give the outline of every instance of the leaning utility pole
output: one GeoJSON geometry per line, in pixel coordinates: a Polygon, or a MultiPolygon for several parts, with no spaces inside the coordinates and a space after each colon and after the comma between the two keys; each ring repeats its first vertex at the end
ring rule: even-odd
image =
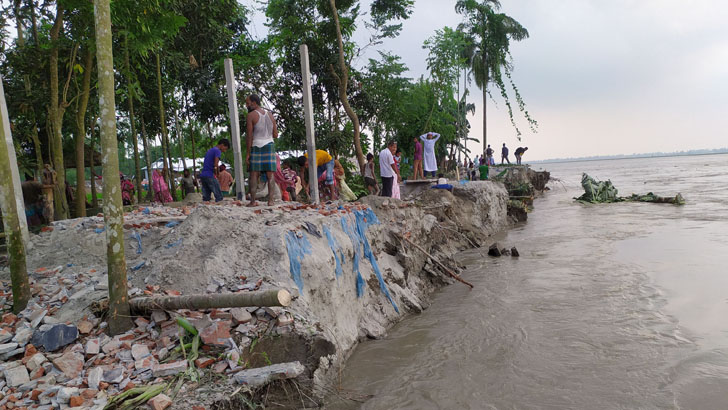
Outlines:
{"type": "Polygon", "coordinates": [[[0,144],[0,207],[2,211],[2,220],[5,231],[13,295],[13,312],[17,313],[25,309],[30,298],[30,291],[27,272],[25,248],[28,238],[28,231],[23,198],[14,144],[12,138],[8,114],[1,77],[0,75],[0,136],[2,140],[0,144]]]}
{"type": "Polygon", "coordinates": [[[97,47],[99,103],[101,116],[101,132],[103,188],[103,211],[106,228],[108,285],[109,291],[109,317],[107,321],[110,334],[114,335],[124,332],[132,327],[128,297],[123,225],[123,209],[120,185],[115,108],[115,85],[112,46],[112,37],[110,13],[110,0],[94,0],[94,7],[97,47]]]}

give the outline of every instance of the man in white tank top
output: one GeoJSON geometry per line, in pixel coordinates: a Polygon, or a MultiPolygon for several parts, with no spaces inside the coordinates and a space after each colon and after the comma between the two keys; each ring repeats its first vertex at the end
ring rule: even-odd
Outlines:
{"type": "Polygon", "coordinates": [[[247,121],[247,153],[246,162],[250,167],[250,191],[251,197],[249,207],[257,206],[256,197],[258,181],[261,172],[265,172],[268,184],[268,206],[274,205],[273,195],[274,189],[274,173],[277,167],[276,155],[274,141],[278,136],[278,129],[272,113],[260,107],[260,97],[254,93],[246,98],[246,106],[248,110],[247,121]]]}

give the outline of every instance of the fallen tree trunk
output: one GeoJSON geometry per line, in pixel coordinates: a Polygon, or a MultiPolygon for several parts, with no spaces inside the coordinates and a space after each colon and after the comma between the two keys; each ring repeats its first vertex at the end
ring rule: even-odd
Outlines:
{"type": "Polygon", "coordinates": [[[129,303],[133,314],[142,314],[156,310],[174,310],[181,309],[198,310],[216,308],[245,307],[252,306],[264,307],[265,306],[289,306],[291,301],[291,295],[287,290],[281,289],[275,289],[273,290],[219,294],[197,295],[171,296],[144,297],[131,299],[129,303]]]}
{"type": "Polygon", "coordinates": [[[399,235],[395,234],[400,238],[406,241],[428,257],[444,271],[450,276],[454,279],[468,286],[472,289],[475,286],[466,281],[456,274],[437,259],[426,251],[421,247],[403,235],[399,235]]]}

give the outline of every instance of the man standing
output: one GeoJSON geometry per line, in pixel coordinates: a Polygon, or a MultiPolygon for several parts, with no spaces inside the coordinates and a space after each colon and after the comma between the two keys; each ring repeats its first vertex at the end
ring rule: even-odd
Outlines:
{"type": "Polygon", "coordinates": [[[202,191],[202,197],[203,201],[211,201],[211,194],[214,194],[216,202],[221,202],[223,198],[218,181],[216,178],[219,172],[219,162],[222,152],[228,151],[230,144],[228,140],[223,138],[218,141],[218,145],[210,149],[209,149],[205,155],[202,170],[200,174],[200,178],[202,191]]]}
{"type": "Polygon", "coordinates": [[[495,165],[494,162],[493,156],[494,152],[489,143],[486,150],[486,162],[485,160],[486,165],[495,165]]]}
{"type": "Polygon", "coordinates": [[[414,180],[424,179],[422,164],[423,158],[423,149],[421,144],[418,138],[414,138],[414,153],[413,170],[414,180]]]}
{"type": "Polygon", "coordinates": [[[189,194],[195,192],[197,187],[198,187],[198,183],[196,179],[192,176],[189,169],[185,169],[183,173],[183,178],[181,178],[181,184],[183,193],[185,197],[189,194]]]}
{"type": "Polygon", "coordinates": [[[390,141],[385,149],[382,150],[379,155],[380,174],[382,181],[382,185],[381,196],[386,197],[392,197],[393,183],[399,183],[400,177],[399,171],[395,166],[395,161],[393,155],[397,149],[397,143],[394,141],[390,141]]]}
{"type": "Polygon", "coordinates": [[[223,196],[228,196],[230,188],[233,182],[233,178],[231,174],[226,170],[226,166],[222,163],[219,168],[220,169],[219,173],[217,177],[220,187],[223,196]]]}
{"type": "Polygon", "coordinates": [[[503,164],[504,160],[510,164],[510,162],[508,158],[509,152],[508,148],[507,148],[505,143],[503,143],[502,151],[502,155],[501,164],[503,164]]]}
{"type": "Polygon", "coordinates": [[[277,168],[277,159],[273,141],[278,137],[277,125],[272,113],[260,107],[260,97],[254,93],[246,98],[246,106],[249,113],[247,117],[247,153],[246,162],[250,167],[250,200],[249,207],[257,206],[256,198],[258,181],[261,172],[265,172],[268,184],[268,206],[274,205],[273,195],[274,187],[274,173],[277,168]]]}
{"type": "Polygon", "coordinates": [[[518,147],[515,152],[515,155],[517,162],[518,165],[521,165],[521,160],[523,155],[528,149],[528,147],[518,147]]]}
{"type": "Polygon", "coordinates": [[[420,136],[420,138],[423,142],[424,146],[424,172],[427,177],[430,173],[434,179],[438,168],[437,165],[435,153],[435,145],[436,141],[440,138],[440,134],[431,132],[420,136]]]}

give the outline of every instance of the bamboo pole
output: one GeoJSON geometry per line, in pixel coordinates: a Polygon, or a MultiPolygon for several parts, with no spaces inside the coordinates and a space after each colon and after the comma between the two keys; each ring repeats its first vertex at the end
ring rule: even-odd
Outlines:
{"type": "Polygon", "coordinates": [[[223,308],[257,306],[261,307],[266,306],[289,306],[292,298],[289,292],[283,289],[276,289],[272,290],[219,294],[173,296],[142,297],[129,300],[132,313],[141,314],[157,309],[166,310],[172,310],[183,309],[196,310],[216,308],[223,308]]]}
{"type": "Polygon", "coordinates": [[[472,289],[475,286],[466,281],[452,271],[443,264],[436,258],[430,254],[421,247],[413,242],[409,239],[402,235],[394,234],[403,239],[427,256],[445,272],[450,276],[456,280],[467,285],[472,289]]]}
{"type": "Polygon", "coordinates": [[[2,77],[0,77],[0,195],[0,206],[2,210],[3,226],[5,231],[13,295],[13,311],[17,313],[25,309],[30,298],[30,292],[27,271],[25,248],[28,238],[23,197],[20,187],[20,181],[15,152],[2,82],[2,77]]]}
{"type": "Polygon", "coordinates": [[[109,316],[108,321],[110,335],[116,335],[133,327],[129,311],[123,225],[123,210],[120,185],[115,107],[115,85],[112,46],[112,37],[110,11],[110,0],[94,0],[95,28],[97,44],[99,106],[101,114],[101,130],[103,190],[103,212],[106,229],[108,285],[109,291],[109,316]]]}

